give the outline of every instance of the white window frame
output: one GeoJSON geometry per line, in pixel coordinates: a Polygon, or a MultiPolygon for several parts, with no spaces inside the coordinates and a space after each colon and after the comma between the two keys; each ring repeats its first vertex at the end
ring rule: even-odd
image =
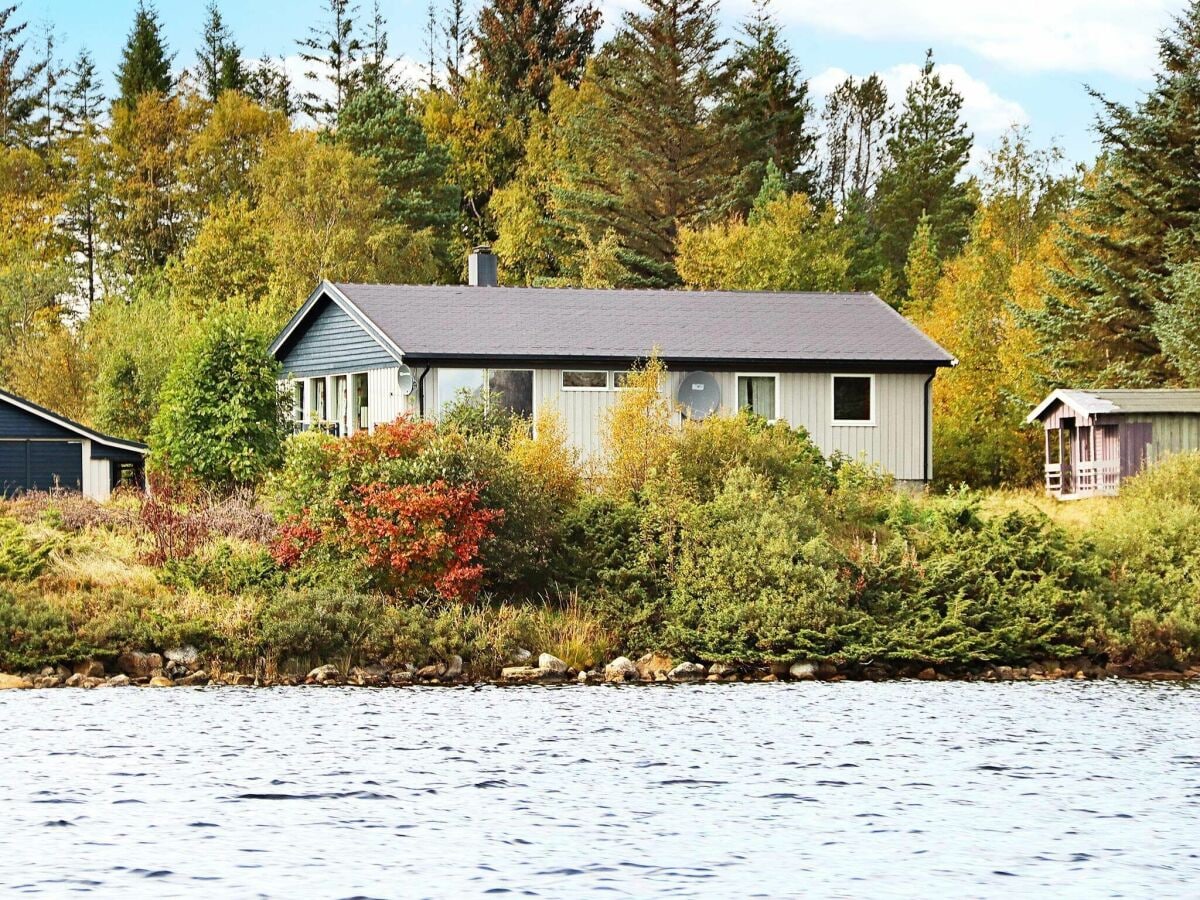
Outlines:
{"type": "Polygon", "coordinates": [[[741,413],[739,383],[740,378],[772,378],[774,383],[774,395],[775,417],[767,420],[769,424],[774,424],[783,418],[780,414],[780,395],[779,388],[780,382],[779,373],[763,372],[736,372],[734,380],[734,414],[741,413]]]}
{"type": "Polygon", "coordinates": [[[606,370],[572,369],[563,369],[560,373],[560,389],[565,392],[605,392],[611,389],[613,382],[612,375],[606,370]],[[603,374],[605,377],[605,385],[600,387],[574,386],[567,386],[565,383],[565,377],[568,372],[584,374],[603,374]]]}
{"type": "MultiPolygon", "coordinates": [[[[530,372],[532,376],[531,395],[532,404],[531,421],[536,420],[539,408],[537,369],[532,368],[501,366],[479,367],[484,376],[483,390],[487,390],[489,379],[489,373],[496,371],[511,371],[530,372]]],[[[436,415],[440,418],[442,407],[442,386],[440,372],[446,369],[452,370],[469,369],[473,367],[461,366],[437,367],[438,373],[436,387],[437,401],[435,405],[436,415]]]]}
{"type": "Polygon", "coordinates": [[[876,427],[878,415],[876,400],[876,378],[874,373],[847,373],[831,373],[829,381],[829,391],[831,424],[836,427],[876,427]],[[869,380],[869,399],[871,416],[870,420],[840,420],[835,417],[835,407],[834,403],[836,378],[865,378],[869,380]]]}
{"type": "Polygon", "coordinates": [[[622,391],[631,389],[628,384],[622,385],[617,385],[617,375],[623,375],[627,376],[633,373],[629,370],[610,370],[609,375],[609,381],[613,391],[622,391]]]}

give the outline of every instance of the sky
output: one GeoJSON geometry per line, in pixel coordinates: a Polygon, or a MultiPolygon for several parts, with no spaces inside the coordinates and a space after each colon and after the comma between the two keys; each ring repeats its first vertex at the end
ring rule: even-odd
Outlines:
{"type": "MultiPolygon", "coordinates": [[[[1091,162],[1098,148],[1092,127],[1097,109],[1085,85],[1121,102],[1134,102],[1152,86],[1158,35],[1183,8],[1185,0],[774,0],[774,10],[818,100],[848,75],[882,74],[896,103],[922,63],[926,48],[932,48],[939,67],[964,96],[964,113],[975,136],[979,159],[1013,123],[1028,126],[1035,145],[1059,145],[1071,161],[1091,162]]],[[[138,0],[22,0],[18,13],[36,30],[47,24],[56,32],[64,56],[72,57],[85,45],[93,54],[112,94],[113,76],[138,0]]],[[[223,0],[222,12],[247,56],[290,57],[288,67],[298,75],[304,71],[296,55],[296,43],[323,14],[323,0],[223,0]]],[[[157,5],[177,70],[193,65],[205,15],[205,0],[159,0],[157,5]]],[[[423,31],[428,0],[379,0],[388,21],[391,49],[415,68],[423,56],[423,31]]],[[[722,0],[721,18],[726,36],[732,36],[752,0],[722,0]]],[[[609,33],[625,9],[637,7],[639,0],[599,0],[609,33]]],[[[365,0],[361,16],[365,24],[371,0],[365,0]]],[[[477,9],[481,0],[466,0],[468,11],[477,9]]]]}

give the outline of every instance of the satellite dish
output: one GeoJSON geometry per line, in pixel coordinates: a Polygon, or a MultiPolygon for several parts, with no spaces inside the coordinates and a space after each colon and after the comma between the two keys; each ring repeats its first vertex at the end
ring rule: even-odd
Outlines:
{"type": "Polygon", "coordinates": [[[401,364],[398,369],[397,378],[398,386],[402,396],[407,396],[412,393],[414,386],[414,378],[411,370],[406,364],[401,364]]]}
{"type": "Polygon", "coordinates": [[[677,400],[688,418],[699,420],[708,417],[717,411],[721,403],[721,392],[719,384],[710,372],[691,372],[684,375],[677,392],[677,400]]]}

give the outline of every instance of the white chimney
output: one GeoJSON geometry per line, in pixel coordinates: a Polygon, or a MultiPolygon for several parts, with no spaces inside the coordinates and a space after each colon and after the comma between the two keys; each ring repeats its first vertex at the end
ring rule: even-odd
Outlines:
{"type": "Polygon", "coordinates": [[[498,287],[498,265],[497,258],[488,246],[476,246],[469,256],[469,285],[477,287],[498,287]]]}

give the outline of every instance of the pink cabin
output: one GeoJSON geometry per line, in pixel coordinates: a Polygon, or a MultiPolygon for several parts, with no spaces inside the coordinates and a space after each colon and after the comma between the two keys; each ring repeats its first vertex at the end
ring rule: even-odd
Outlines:
{"type": "Polygon", "coordinates": [[[1064,500],[1117,493],[1122,479],[1135,475],[1146,466],[1170,453],[1200,450],[1200,390],[1149,389],[1135,390],[1059,390],[1055,391],[1028,416],[1027,423],[1041,422],[1045,435],[1045,484],[1047,492],[1064,500]]]}

